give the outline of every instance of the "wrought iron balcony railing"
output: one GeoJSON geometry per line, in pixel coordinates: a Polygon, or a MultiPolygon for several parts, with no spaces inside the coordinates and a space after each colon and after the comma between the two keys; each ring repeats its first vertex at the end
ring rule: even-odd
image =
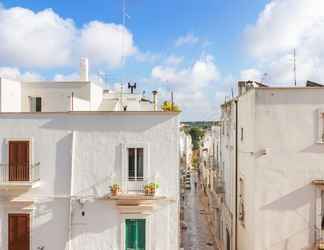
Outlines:
{"type": "Polygon", "coordinates": [[[127,183],[127,193],[144,193],[144,187],[146,183],[145,179],[142,177],[129,177],[127,183]]]}
{"type": "Polygon", "coordinates": [[[40,178],[39,172],[40,164],[41,163],[37,163],[33,164],[21,165],[0,164],[0,185],[6,184],[21,183],[32,183],[39,180],[40,178]]]}

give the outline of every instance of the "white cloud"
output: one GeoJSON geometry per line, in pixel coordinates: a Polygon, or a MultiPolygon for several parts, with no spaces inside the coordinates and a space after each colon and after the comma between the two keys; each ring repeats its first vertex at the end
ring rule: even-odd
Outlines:
{"type": "Polygon", "coordinates": [[[78,73],[74,72],[75,73],[65,74],[56,74],[53,79],[55,81],[75,81],[80,79],[80,75],[78,73]]]}
{"type": "Polygon", "coordinates": [[[200,89],[216,81],[220,78],[220,74],[214,61],[213,57],[209,55],[205,55],[194,63],[191,67],[179,68],[174,66],[162,65],[157,66],[152,69],[152,77],[174,88],[183,88],[187,89],[196,90],[200,89]]]}
{"type": "Polygon", "coordinates": [[[184,119],[195,119],[199,120],[204,119],[211,119],[213,114],[216,109],[216,103],[213,102],[214,98],[211,99],[209,95],[213,95],[209,90],[215,90],[216,83],[220,78],[220,74],[212,56],[208,55],[204,55],[199,59],[190,67],[179,67],[176,65],[159,65],[153,68],[151,73],[153,81],[161,82],[164,89],[172,89],[175,94],[175,100],[176,102],[184,112],[184,119]]]}
{"type": "Polygon", "coordinates": [[[5,8],[0,6],[0,55],[2,64],[11,65],[18,67],[32,67],[45,68],[69,66],[76,63],[80,56],[89,56],[91,64],[97,64],[110,67],[121,66],[123,55],[125,58],[135,54],[136,50],[132,33],[123,26],[110,23],[105,23],[97,21],[92,21],[86,24],[80,29],[75,26],[73,20],[62,18],[51,9],[48,9],[37,12],[24,8],[19,7],[11,8],[5,8]]]}
{"type": "Polygon", "coordinates": [[[154,63],[160,59],[161,55],[156,53],[148,52],[150,51],[145,52],[137,51],[136,53],[136,57],[137,61],[144,63],[146,62],[150,63],[154,63]]]}
{"type": "Polygon", "coordinates": [[[246,69],[241,71],[240,74],[240,79],[243,80],[247,80],[260,81],[262,77],[262,73],[259,70],[252,68],[248,69],[246,69]]]}
{"type": "Polygon", "coordinates": [[[168,56],[165,60],[165,64],[170,65],[178,65],[182,63],[184,59],[185,58],[173,55],[168,56]]]}
{"type": "Polygon", "coordinates": [[[4,78],[14,80],[31,81],[35,81],[40,80],[43,78],[38,74],[33,72],[25,71],[27,72],[22,72],[18,69],[17,68],[5,67],[0,67],[0,78],[4,78]]]}
{"type": "Polygon", "coordinates": [[[197,37],[193,34],[191,33],[189,33],[183,36],[180,36],[175,42],[175,46],[178,47],[186,45],[193,45],[198,43],[199,42],[199,38],[197,37]]]}
{"type": "Polygon", "coordinates": [[[296,48],[297,54],[297,78],[299,82],[303,82],[308,79],[319,80],[324,79],[324,33],[322,32],[324,28],[324,1],[318,0],[272,0],[264,9],[260,14],[256,23],[245,30],[245,43],[249,54],[255,58],[258,65],[255,70],[268,74],[269,79],[273,82],[278,83],[285,84],[293,82],[294,78],[293,69],[293,49],[296,48]]]}
{"type": "Polygon", "coordinates": [[[7,9],[0,7],[0,56],[3,62],[13,65],[33,67],[33,66],[44,67],[60,66],[68,64],[71,59],[71,50],[76,34],[76,30],[72,20],[59,17],[53,10],[49,9],[36,13],[30,10],[18,7],[7,9]]]}
{"type": "Polygon", "coordinates": [[[108,24],[96,21],[93,21],[86,25],[81,31],[81,41],[80,39],[81,54],[89,58],[89,60],[97,64],[104,64],[108,65],[112,67],[117,67],[123,63],[123,58],[133,55],[137,51],[134,45],[133,36],[124,26],[120,25],[112,24],[108,24]]]}

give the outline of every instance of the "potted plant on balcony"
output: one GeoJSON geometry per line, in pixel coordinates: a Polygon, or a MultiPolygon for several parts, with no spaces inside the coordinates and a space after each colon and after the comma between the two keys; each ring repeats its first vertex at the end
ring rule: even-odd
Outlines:
{"type": "Polygon", "coordinates": [[[144,186],[144,191],[146,196],[147,195],[154,196],[156,192],[156,191],[159,187],[159,184],[157,183],[151,182],[153,183],[150,183],[144,186]]]}
{"type": "Polygon", "coordinates": [[[112,196],[116,196],[120,191],[120,185],[118,184],[113,184],[110,188],[112,196]]]}

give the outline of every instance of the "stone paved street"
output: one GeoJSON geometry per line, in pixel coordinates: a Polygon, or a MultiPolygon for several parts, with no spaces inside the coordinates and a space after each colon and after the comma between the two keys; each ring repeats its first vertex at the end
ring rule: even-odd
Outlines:
{"type": "Polygon", "coordinates": [[[192,177],[191,184],[191,190],[187,190],[185,191],[184,205],[184,221],[181,232],[182,246],[185,250],[215,250],[217,249],[214,244],[212,235],[209,229],[206,216],[206,212],[201,202],[204,195],[198,184],[197,191],[195,189],[194,181],[192,177]],[[185,225],[186,229],[183,228],[185,225]]]}

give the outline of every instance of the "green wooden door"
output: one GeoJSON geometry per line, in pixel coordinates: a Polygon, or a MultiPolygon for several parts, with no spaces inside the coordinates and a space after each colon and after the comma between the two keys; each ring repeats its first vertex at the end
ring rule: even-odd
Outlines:
{"type": "Polygon", "coordinates": [[[126,237],[126,250],[145,250],[145,219],[126,219],[125,223],[126,225],[126,233],[125,231],[126,237]]]}

